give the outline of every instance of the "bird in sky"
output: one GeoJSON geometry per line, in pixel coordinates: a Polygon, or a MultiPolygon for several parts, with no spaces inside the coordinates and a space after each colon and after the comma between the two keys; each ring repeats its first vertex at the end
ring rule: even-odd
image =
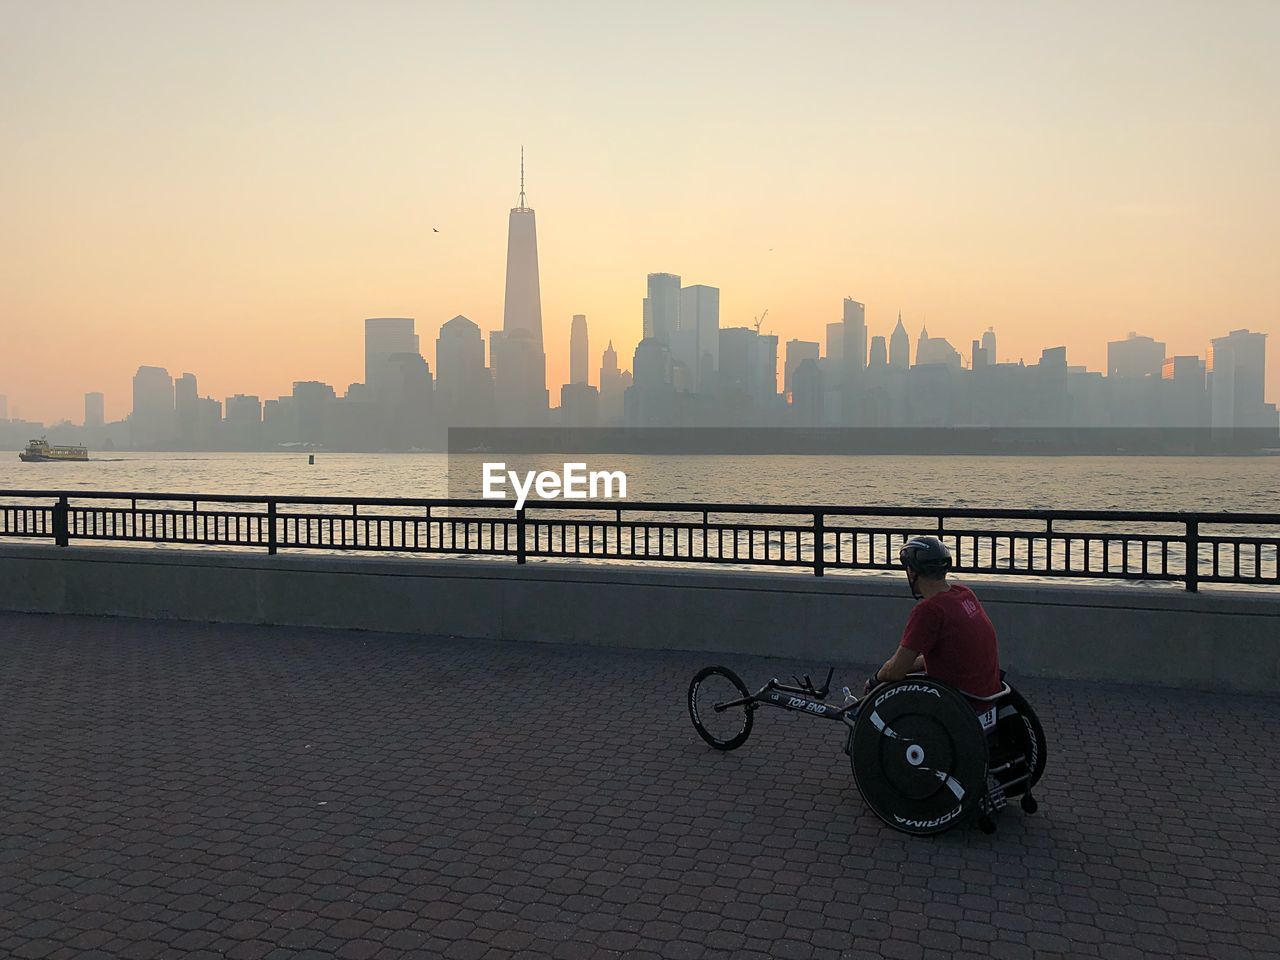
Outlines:
{"type": "Polygon", "coordinates": [[[439,232],[438,228],[434,228],[433,226],[433,232],[435,233],[439,233],[439,232]]]}

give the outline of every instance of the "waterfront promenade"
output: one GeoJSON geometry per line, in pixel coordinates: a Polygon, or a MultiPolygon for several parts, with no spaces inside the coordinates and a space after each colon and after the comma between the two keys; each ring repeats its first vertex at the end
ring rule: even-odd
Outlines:
{"type": "MultiPolygon", "coordinates": [[[[708,660],[728,661],[751,683],[821,665],[736,656],[433,638],[330,630],[0,613],[0,955],[18,958],[503,957],[803,958],[1280,957],[1280,767],[1272,747],[1280,734],[1277,700],[1070,681],[1021,683],[1049,730],[1051,757],[1035,818],[1008,809],[994,838],[966,828],[930,840],[890,832],[862,806],[833,726],[786,714],[760,714],[751,741],[736,754],[718,755],[696,738],[684,709],[688,677],[708,660]]],[[[864,666],[837,671],[837,681],[855,681],[864,666]]]]}

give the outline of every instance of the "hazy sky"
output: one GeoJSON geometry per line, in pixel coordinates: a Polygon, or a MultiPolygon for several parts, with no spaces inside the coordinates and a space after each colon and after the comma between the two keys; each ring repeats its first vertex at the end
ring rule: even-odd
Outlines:
{"type": "Polygon", "coordinates": [[[526,145],[529,202],[538,212],[544,324],[553,397],[566,376],[570,315],[589,315],[593,379],[610,336],[627,367],[639,334],[646,273],[661,270],[722,288],[722,326],[744,325],[767,307],[766,333],[817,340],[847,294],[866,303],[871,334],[888,333],[900,308],[914,339],[921,322],[962,350],[989,324],[998,330],[1000,359],[1036,359],[1042,346],[1067,343],[1070,362],[1103,367],[1106,341],[1134,330],[1167,339],[1171,353],[1203,353],[1208,338],[1244,326],[1271,335],[1269,399],[1280,397],[1280,57],[1280,2],[996,3],[614,2],[77,2],[0,0],[0,392],[28,419],[81,418],[84,390],[104,390],[110,419],[128,413],[131,374],[141,362],[197,374],[202,395],[284,394],[294,379],[325,379],[341,390],[362,376],[362,318],[414,316],[430,363],[439,324],[462,312],[487,331],[501,325],[507,211],[517,200],[519,146],[526,145]]]}

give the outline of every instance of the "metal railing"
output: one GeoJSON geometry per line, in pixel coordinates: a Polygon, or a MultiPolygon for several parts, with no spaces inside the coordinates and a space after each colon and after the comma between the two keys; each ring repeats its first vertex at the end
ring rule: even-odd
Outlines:
{"type": "Polygon", "coordinates": [[[1280,514],[876,507],[542,501],[517,510],[510,501],[281,496],[272,497],[114,492],[0,490],[0,537],[48,540],[65,547],[74,542],[133,542],[225,548],[356,551],[514,558],[518,564],[534,558],[802,568],[821,576],[829,572],[898,569],[897,550],[913,534],[936,534],[952,548],[957,573],[1175,582],[1194,592],[1202,584],[1280,585],[1280,514]]]}

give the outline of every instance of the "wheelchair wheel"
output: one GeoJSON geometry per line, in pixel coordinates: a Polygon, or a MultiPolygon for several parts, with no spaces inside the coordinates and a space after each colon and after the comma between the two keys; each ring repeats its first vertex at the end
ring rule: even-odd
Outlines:
{"type": "Polygon", "coordinates": [[[715,711],[715,705],[747,697],[749,693],[744,683],[734,672],[723,666],[708,666],[699,671],[692,679],[688,693],[688,704],[691,720],[700,737],[715,749],[726,751],[736,749],[746,741],[752,729],[752,709],[745,704],[721,711],[715,711]]]}
{"type": "Polygon", "coordinates": [[[855,783],[867,804],[877,816],[894,829],[914,835],[937,834],[963,822],[974,813],[986,791],[987,739],[973,710],[961,695],[939,682],[923,677],[911,677],[880,687],[865,699],[854,724],[850,756],[855,783]]]}
{"type": "Polygon", "coordinates": [[[1024,788],[1012,793],[1028,793],[1042,777],[1047,759],[1047,743],[1043,728],[1033,709],[1021,694],[1011,687],[1009,696],[1004,699],[999,710],[997,725],[997,737],[1003,748],[1025,755],[1030,776],[1024,788]]]}

